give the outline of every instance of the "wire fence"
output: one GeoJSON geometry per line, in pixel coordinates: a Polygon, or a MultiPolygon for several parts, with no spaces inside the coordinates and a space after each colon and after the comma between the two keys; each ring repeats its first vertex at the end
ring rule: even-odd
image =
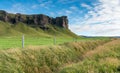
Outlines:
{"type": "Polygon", "coordinates": [[[73,38],[66,38],[68,39],[64,38],[60,38],[52,37],[53,38],[49,37],[47,38],[33,37],[28,37],[23,36],[19,37],[6,37],[0,38],[0,49],[14,48],[23,48],[27,46],[33,46],[46,45],[52,45],[61,44],[66,42],[70,42],[77,41],[77,39],[73,38]]]}

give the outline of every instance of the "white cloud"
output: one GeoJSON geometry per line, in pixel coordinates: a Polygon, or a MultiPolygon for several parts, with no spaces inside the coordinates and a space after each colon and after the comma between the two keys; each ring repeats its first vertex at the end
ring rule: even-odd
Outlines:
{"type": "MultiPolygon", "coordinates": [[[[72,26],[71,24],[70,29],[73,31],[80,34],[81,33],[85,33],[83,32],[89,33],[89,35],[104,36],[120,36],[120,0],[99,0],[100,3],[96,4],[95,5],[94,3],[95,7],[91,9],[90,8],[92,8],[88,5],[84,4],[82,4],[82,6],[88,8],[86,9],[90,9],[89,11],[88,14],[87,13],[83,19],[85,20],[76,24],[78,25],[74,26],[76,25],[72,26]]],[[[82,34],[85,35],[87,34],[82,34]]]]}
{"type": "Polygon", "coordinates": [[[75,2],[76,1],[78,0],[58,0],[58,3],[66,4],[75,2]]]}
{"type": "Polygon", "coordinates": [[[30,9],[26,7],[20,3],[18,3],[14,4],[9,10],[6,10],[11,13],[25,13],[30,9]]]}
{"type": "Polygon", "coordinates": [[[50,12],[51,17],[52,16],[55,16],[55,13],[54,12],[50,12]]]}
{"type": "Polygon", "coordinates": [[[70,16],[73,12],[74,14],[74,11],[69,9],[63,9],[61,10],[56,12],[57,16],[70,16]]]}
{"type": "Polygon", "coordinates": [[[87,8],[88,9],[92,9],[92,7],[84,3],[82,3],[81,6],[87,8]]]}
{"type": "Polygon", "coordinates": [[[55,7],[52,5],[52,1],[50,0],[45,2],[40,3],[40,7],[42,7],[48,9],[51,7],[55,7]]]}
{"type": "Polygon", "coordinates": [[[69,9],[74,12],[81,13],[82,13],[82,9],[81,11],[80,8],[76,6],[71,6],[69,9]]]}
{"type": "Polygon", "coordinates": [[[66,15],[68,15],[72,13],[73,12],[69,10],[65,10],[66,15]]]}
{"type": "Polygon", "coordinates": [[[70,9],[74,10],[78,10],[79,9],[75,6],[71,6],[70,9]]]}
{"type": "MultiPolygon", "coordinates": [[[[89,36],[120,36],[120,33],[117,33],[120,32],[120,26],[119,28],[120,25],[119,24],[113,25],[111,25],[107,24],[109,25],[104,24],[104,25],[99,24],[97,25],[80,25],[74,26],[70,26],[70,30],[71,29],[75,32],[79,33],[79,35],[81,31],[81,33],[85,33],[88,37],[89,36]],[[88,36],[86,33],[90,34],[88,36]],[[116,31],[117,31],[118,32],[116,32],[116,31]],[[111,35],[111,33],[112,33],[112,34],[111,35]],[[113,34],[114,34],[115,35],[113,35],[113,34]]],[[[82,34],[82,35],[83,35],[84,34],[82,34]]]]}
{"type": "Polygon", "coordinates": [[[54,3],[50,0],[45,1],[47,0],[39,0],[39,3],[37,4],[32,5],[31,8],[34,9],[42,8],[49,9],[52,7],[53,9],[54,5],[51,3],[54,3]]]}
{"type": "Polygon", "coordinates": [[[32,8],[33,9],[37,9],[39,5],[37,3],[36,5],[32,5],[31,9],[32,8]]]}

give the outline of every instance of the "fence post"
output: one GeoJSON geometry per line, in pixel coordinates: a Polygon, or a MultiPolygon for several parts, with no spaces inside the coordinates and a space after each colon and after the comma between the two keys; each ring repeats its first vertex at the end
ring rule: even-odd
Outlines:
{"type": "Polygon", "coordinates": [[[24,48],[24,34],[22,37],[22,48],[24,48]]]}
{"type": "Polygon", "coordinates": [[[73,42],[75,42],[75,38],[73,38],[73,42]]]}
{"type": "Polygon", "coordinates": [[[77,38],[73,38],[73,42],[77,42],[77,38]]]}
{"type": "Polygon", "coordinates": [[[77,38],[75,38],[75,42],[77,42],[77,38]]]}
{"type": "Polygon", "coordinates": [[[56,37],[54,35],[54,45],[56,45],[56,37]]]}

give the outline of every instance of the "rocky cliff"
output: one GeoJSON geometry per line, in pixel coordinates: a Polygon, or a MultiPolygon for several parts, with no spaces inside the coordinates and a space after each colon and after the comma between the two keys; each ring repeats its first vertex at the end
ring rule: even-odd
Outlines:
{"type": "Polygon", "coordinates": [[[0,20],[5,22],[9,22],[13,24],[15,24],[19,22],[21,22],[31,26],[36,27],[36,26],[42,28],[42,29],[49,28],[46,26],[50,24],[54,25],[68,29],[68,21],[67,16],[58,17],[54,18],[41,14],[26,15],[18,13],[16,14],[7,13],[6,11],[0,10],[0,20]]]}

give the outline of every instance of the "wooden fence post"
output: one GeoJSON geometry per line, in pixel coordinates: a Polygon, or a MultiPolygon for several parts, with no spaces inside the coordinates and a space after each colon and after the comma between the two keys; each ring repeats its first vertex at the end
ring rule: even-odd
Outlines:
{"type": "Polygon", "coordinates": [[[56,37],[54,35],[54,45],[56,45],[56,37]]]}
{"type": "Polygon", "coordinates": [[[22,48],[24,48],[24,34],[22,37],[22,48]]]}

